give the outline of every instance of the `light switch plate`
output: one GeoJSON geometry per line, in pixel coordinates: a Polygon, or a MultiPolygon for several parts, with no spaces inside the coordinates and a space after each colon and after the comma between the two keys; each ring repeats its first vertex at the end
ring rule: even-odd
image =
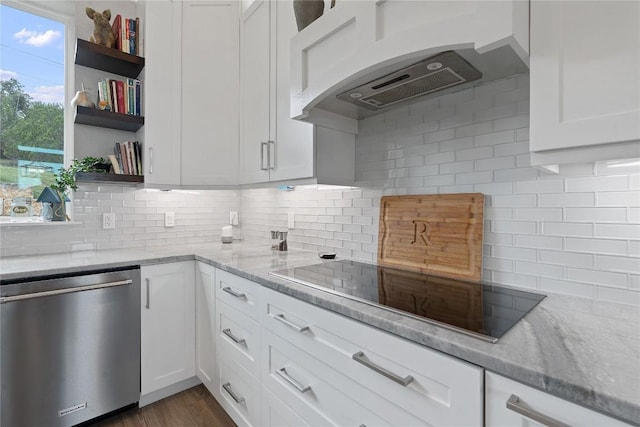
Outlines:
{"type": "Polygon", "coordinates": [[[294,229],[295,227],[295,220],[294,213],[292,212],[288,212],[288,229],[294,229]]]}
{"type": "Polygon", "coordinates": [[[102,228],[105,229],[115,229],[115,213],[103,213],[102,217],[103,221],[102,228]]]}
{"type": "Polygon", "coordinates": [[[165,227],[174,227],[175,225],[175,213],[173,212],[165,212],[164,223],[165,227]]]}

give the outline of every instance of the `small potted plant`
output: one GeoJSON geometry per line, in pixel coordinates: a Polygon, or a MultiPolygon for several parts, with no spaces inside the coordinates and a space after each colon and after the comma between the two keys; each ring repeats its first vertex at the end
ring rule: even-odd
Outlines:
{"type": "Polygon", "coordinates": [[[71,165],[67,168],[61,168],[57,173],[55,177],[55,183],[44,189],[37,200],[39,202],[51,204],[51,220],[56,221],[67,221],[69,218],[66,212],[66,206],[65,202],[69,201],[68,194],[69,190],[77,191],[76,174],[79,172],[93,172],[108,173],[110,165],[104,158],[90,157],[86,157],[80,160],[74,159],[71,165]]]}

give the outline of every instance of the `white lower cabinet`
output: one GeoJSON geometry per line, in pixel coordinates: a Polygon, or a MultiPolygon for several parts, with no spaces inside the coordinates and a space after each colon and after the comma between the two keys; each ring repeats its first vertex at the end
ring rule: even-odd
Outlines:
{"type": "Polygon", "coordinates": [[[265,387],[263,387],[261,397],[261,425],[264,427],[305,427],[310,425],[306,422],[265,387]]]}
{"type": "MultiPolygon", "coordinates": [[[[325,423],[341,425],[398,425],[479,426],[483,424],[483,369],[415,344],[363,324],[270,290],[264,290],[262,375],[264,384],[274,392],[291,382],[279,370],[283,368],[302,387],[318,388],[317,393],[299,393],[299,397],[311,410],[297,413],[311,424],[323,423],[304,416],[313,409],[314,415],[326,417],[325,423]],[[332,387],[335,391],[327,392],[332,387]]],[[[296,386],[285,389],[292,395],[285,399],[280,393],[274,393],[290,406],[296,386]]]]}
{"type": "Polygon", "coordinates": [[[198,378],[216,398],[217,388],[217,368],[215,362],[215,347],[214,347],[216,311],[215,302],[215,268],[205,263],[196,262],[196,271],[195,293],[196,301],[196,374],[198,378]]]}
{"type": "Polygon", "coordinates": [[[486,372],[485,379],[486,385],[485,394],[485,423],[486,427],[541,426],[564,426],[568,425],[583,426],[608,426],[612,427],[629,425],[599,413],[506,378],[491,372],[486,372]]]}
{"type": "Polygon", "coordinates": [[[141,399],[141,405],[151,402],[144,396],[195,377],[195,300],[194,277],[194,261],[180,262],[140,267],[142,280],[141,293],[141,399]]]}

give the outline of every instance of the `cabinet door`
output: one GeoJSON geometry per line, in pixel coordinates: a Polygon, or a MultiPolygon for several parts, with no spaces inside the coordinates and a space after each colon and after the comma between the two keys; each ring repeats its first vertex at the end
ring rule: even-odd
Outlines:
{"type": "Polygon", "coordinates": [[[264,182],[269,181],[268,158],[268,142],[270,138],[270,103],[272,86],[271,81],[272,72],[270,59],[271,45],[271,39],[270,2],[256,0],[240,18],[240,184],[264,182]]]}
{"type": "Polygon", "coordinates": [[[196,373],[198,377],[211,393],[215,396],[218,388],[217,381],[215,351],[214,345],[216,328],[215,323],[216,312],[215,305],[215,268],[199,261],[196,265],[196,373]]]}
{"type": "Polygon", "coordinates": [[[184,0],[182,11],[182,148],[181,168],[183,185],[235,185],[238,181],[238,107],[239,76],[238,53],[238,12],[239,6],[238,1],[184,0]]]}
{"type": "Polygon", "coordinates": [[[485,425],[488,427],[564,425],[589,426],[629,426],[622,422],[527,386],[490,372],[486,372],[485,379],[485,425]]]}
{"type": "Polygon", "coordinates": [[[640,3],[633,1],[531,1],[531,70],[530,74],[531,100],[530,146],[531,152],[589,146],[640,139],[640,30],[640,3]]]}
{"type": "Polygon", "coordinates": [[[167,0],[146,1],[145,44],[145,64],[143,89],[145,125],[142,130],[144,143],[143,159],[144,163],[145,183],[155,185],[180,185],[180,113],[181,109],[180,78],[181,56],[180,52],[181,16],[181,3],[167,0]]]}
{"type": "Polygon", "coordinates": [[[141,267],[142,282],[141,295],[141,395],[147,394],[195,376],[195,318],[194,261],[172,263],[141,267]]]}
{"type": "Polygon", "coordinates": [[[270,180],[275,181],[300,178],[306,178],[314,176],[314,139],[313,124],[291,119],[290,108],[290,90],[291,86],[290,77],[291,72],[290,59],[290,39],[298,33],[292,0],[275,1],[272,6],[275,11],[275,28],[276,50],[275,54],[276,74],[275,100],[272,104],[275,109],[276,125],[270,155],[270,180]]]}

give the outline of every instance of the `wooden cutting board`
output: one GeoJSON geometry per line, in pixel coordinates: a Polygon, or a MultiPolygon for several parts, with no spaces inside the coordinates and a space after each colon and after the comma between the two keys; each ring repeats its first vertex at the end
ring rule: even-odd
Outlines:
{"type": "Polygon", "coordinates": [[[378,264],[388,266],[459,279],[477,281],[481,280],[482,258],[483,223],[484,194],[479,193],[466,193],[464,194],[448,194],[401,196],[386,196],[381,198],[378,246],[378,264]]]}

